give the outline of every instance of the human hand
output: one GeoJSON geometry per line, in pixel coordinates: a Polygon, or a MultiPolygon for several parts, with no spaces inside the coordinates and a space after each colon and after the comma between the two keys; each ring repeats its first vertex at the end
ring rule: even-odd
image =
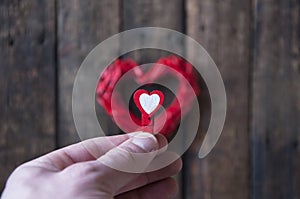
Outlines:
{"type": "Polygon", "coordinates": [[[173,198],[176,194],[178,190],[176,182],[171,176],[174,175],[180,171],[182,163],[180,158],[164,168],[158,170],[145,173],[130,173],[113,169],[107,165],[107,162],[112,162],[121,165],[130,163],[134,164],[134,161],[130,153],[145,153],[158,150],[166,146],[168,141],[161,135],[154,136],[148,133],[134,133],[121,135],[96,138],[84,141],[58,150],[26,163],[20,166],[12,173],[7,182],[6,186],[1,199],[13,199],[17,198],[30,199],[34,198],[43,199],[57,198],[68,199],[109,199],[114,198],[121,199],[132,198],[143,199],[152,198],[161,199],[173,198]]]}

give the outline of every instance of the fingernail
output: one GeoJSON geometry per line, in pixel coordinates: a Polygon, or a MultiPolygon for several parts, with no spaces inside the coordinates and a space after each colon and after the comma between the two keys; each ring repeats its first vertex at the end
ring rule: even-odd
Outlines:
{"type": "Polygon", "coordinates": [[[135,133],[131,139],[132,139],[132,143],[133,143],[138,146],[145,151],[140,151],[143,152],[150,152],[156,150],[158,147],[158,142],[154,135],[153,135],[149,133],[141,132],[137,132],[139,133],[135,133]]]}

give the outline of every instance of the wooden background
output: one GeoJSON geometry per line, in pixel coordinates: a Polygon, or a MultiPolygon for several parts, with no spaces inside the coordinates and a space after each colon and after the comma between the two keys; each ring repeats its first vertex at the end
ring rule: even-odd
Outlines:
{"type": "MultiPolygon", "coordinates": [[[[71,114],[71,94],[73,81],[76,71],[89,51],[103,40],[120,31],[143,26],[157,26],[169,28],[188,34],[203,45],[215,61],[223,77],[228,97],[228,109],[226,123],[222,134],[213,151],[203,160],[196,159],[200,143],[196,140],[184,157],[184,168],[180,179],[181,191],[179,198],[228,199],[245,199],[249,198],[282,199],[300,198],[300,38],[300,0],[138,0],[0,0],[0,170],[0,188],[2,189],[9,174],[15,167],[23,162],[55,149],[78,141],[71,114]]],[[[136,52],[134,56],[140,61],[145,58],[136,52]]],[[[150,56],[160,57],[157,51],[150,56]]]]}

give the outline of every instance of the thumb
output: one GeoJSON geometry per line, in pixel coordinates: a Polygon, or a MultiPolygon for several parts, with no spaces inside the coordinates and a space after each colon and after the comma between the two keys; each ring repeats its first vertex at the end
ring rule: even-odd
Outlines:
{"type": "Polygon", "coordinates": [[[107,166],[116,170],[133,173],[142,173],[147,167],[156,155],[159,144],[155,136],[149,133],[141,132],[129,134],[130,138],[118,146],[109,151],[103,156],[98,159],[98,161],[107,166]]]}
{"type": "Polygon", "coordinates": [[[149,133],[141,132],[129,134],[130,138],[118,146],[112,149],[98,159],[97,162],[104,166],[104,172],[102,169],[102,177],[107,180],[111,183],[114,190],[116,191],[138,176],[138,174],[143,173],[151,162],[155,157],[157,155],[159,146],[159,142],[155,136],[149,133]]]}

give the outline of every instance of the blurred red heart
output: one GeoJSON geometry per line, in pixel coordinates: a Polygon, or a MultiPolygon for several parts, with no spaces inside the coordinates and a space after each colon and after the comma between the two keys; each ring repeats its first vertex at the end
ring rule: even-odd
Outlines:
{"type": "Polygon", "coordinates": [[[200,88],[198,84],[199,78],[192,65],[181,58],[171,55],[171,56],[159,59],[145,74],[136,63],[136,62],[130,59],[122,60],[118,59],[105,69],[101,76],[97,86],[96,95],[98,103],[104,108],[108,115],[112,117],[112,103],[118,103],[118,109],[113,112],[118,114],[118,123],[125,127],[126,131],[129,132],[136,130],[132,127],[141,124],[141,118],[139,118],[134,114],[130,112],[131,116],[136,125],[134,125],[127,116],[129,111],[126,105],[119,99],[112,99],[112,93],[119,79],[127,72],[133,68],[135,77],[135,81],[141,85],[145,82],[154,81],[165,76],[170,75],[178,80],[178,84],[177,93],[175,93],[175,97],[170,104],[166,107],[164,112],[157,116],[154,132],[159,132],[169,138],[173,137],[183,115],[184,117],[191,107],[190,105],[195,98],[194,92],[198,96],[200,93],[200,88]],[[167,70],[163,67],[160,68],[161,64],[169,67],[175,70],[167,70]],[[181,105],[180,109],[179,101],[181,105]],[[187,83],[191,86],[186,85],[187,83]],[[176,72],[169,72],[174,71],[176,72]]]}

